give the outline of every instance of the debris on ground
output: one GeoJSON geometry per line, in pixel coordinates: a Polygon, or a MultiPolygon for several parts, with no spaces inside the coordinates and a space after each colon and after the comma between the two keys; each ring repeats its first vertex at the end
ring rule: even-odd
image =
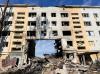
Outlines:
{"type": "Polygon", "coordinates": [[[15,67],[10,68],[6,71],[1,73],[2,74],[100,74],[100,67],[97,71],[96,65],[92,64],[91,69],[89,66],[77,64],[72,63],[70,60],[66,60],[66,61],[61,58],[55,58],[51,57],[53,58],[35,58],[31,59],[29,64],[23,64],[23,66],[19,67],[21,68],[15,67]]]}

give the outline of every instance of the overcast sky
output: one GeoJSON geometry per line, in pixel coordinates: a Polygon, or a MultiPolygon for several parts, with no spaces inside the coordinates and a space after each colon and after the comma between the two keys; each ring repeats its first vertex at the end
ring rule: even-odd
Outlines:
{"type": "MultiPolygon", "coordinates": [[[[10,0],[11,5],[12,3],[15,4],[31,4],[41,6],[54,6],[67,5],[97,5],[95,6],[100,5],[100,0],[10,0]]],[[[5,0],[0,0],[1,5],[3,3],[4,3],[5,0]]]]}

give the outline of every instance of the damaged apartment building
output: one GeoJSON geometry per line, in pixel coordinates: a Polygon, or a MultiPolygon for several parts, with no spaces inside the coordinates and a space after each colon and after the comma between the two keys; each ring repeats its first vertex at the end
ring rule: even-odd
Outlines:
{"type": "MultiPolygon", "coordinates": [[[[85,64],[89,64],[92,61],[94,61],[100,58],[99,54],[100,50],[100,7],[88,6],[64,6],[46,7],[42,7],[30,5],[9,5],[6,12],[6,17],[4,22],[4,26],[1,34],[0,53],[0,67],[5,66],[5,64],[4,62],[8,60],[12,60],[11,64],[10,65],[14,64],[15,61],[19,66],[22,65],[24,63],[26,63],[28,58],[36,57],[35,56],[35,48],[36,44],[35,41],[38,40],[53,40],[55,41],[54,46],[56,48],[57,52],[57,56],[62,56],[65,60],[70,59],[75,63],[85,64]]],[[[2,4],[0,8],[4,9],[3,8],[5,7],[2,4]]],[[[1,12],[2,10],[0,9],[0,16],[2,15],[1,12]]]]}

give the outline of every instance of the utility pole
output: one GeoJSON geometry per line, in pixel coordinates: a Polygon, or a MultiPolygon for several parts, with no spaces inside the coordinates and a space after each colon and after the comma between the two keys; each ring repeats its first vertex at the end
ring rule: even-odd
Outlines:
{"type": "Polygon", "coordinates": [[[6,1],[4,5],[4,9],[3,11],[1,7],[1,10],[2,14],[0,20],[0,38],[1,36],[2,30],[4,25],[4,21],[6,16],[6,11],[8,7],[9,3],[9,0],[6,0],[6,1]]]}

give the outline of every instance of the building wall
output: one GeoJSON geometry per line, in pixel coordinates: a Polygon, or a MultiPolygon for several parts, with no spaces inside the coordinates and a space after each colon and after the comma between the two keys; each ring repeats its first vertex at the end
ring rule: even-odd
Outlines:
{"type": "MultiPolygon", "coordinates": [[[[26,45],[26,39],[57,39],[61,39],[62,43],[63,50],[68,50],[68,46],[72,47],[72,49],[81,51],[90,50],[98,50],[100,49],[99,44],[100,46],[100,38],[99,40],[100,34],[100,25],[98,26],[97,27],[96,21],[100,22],[99,20],[100,18],[100,8],[93,7],[88,8],[88,7],[69,7],[66,8],[62,7],[28,7],[26,6],[22,7],[18,6],[20,7],[13,7],[12,6],[11,11],[13,14],[14,15],[7,20],[12,21],[12,23],[9,29],[10,29],[10,34],[7,38],[6,41],[8,42],[8,46],[3,48],[2,54],[3,53],[7,52],[6,55],[2,55],[0,58],[0,59],[4,59],[8,56],[9,52],[11,52],[10,55],[12,57],[19,57],[20,59],[24,59],[22,58],[26,56],[23,56],[24,49],[26,45]],[[39,27],[41,23],[41,21],[45,21],[47,22],[46,27],[46,36],[41,37],[40,34],[41,29],[39,29],[46,26],[39,27]],[[27,36],[27,31],[36,31],[36,36],[27,36]],[[36,21],[37,26],[29,26],[29,21],[36,21]],[[70,31],[71,33],[71,35],[68,35],[64,36],[62,32],[63,31],[70,31]],[[84,21],[89,21],[91,22],[91,26],[84,26],[84,21]],[[67,26],[62,26],[62,21],[67,21],[69,22],[67,26]],[[88,35],[87,31],[92,31],[95,33],[91,33],[94,35],[90,36],[88,35]],[[58,35],[53,36],[52,31],[57,31],[58,35]],[[90,15],[85,17],[82,14],[84,13],[88,13],[90,15]],[[42,13],[46,13],[46,17],[42,17],[41,15],[42,13]],[[52,21],[56,21],[56,25],[55,27],[52,23],[52,21]],[[67,43],[68,41],[72,41],[72,46],[67,43]],[[19,36],[23,38],[19,38],[15,39],[14,36],[19,36]],[[32,14],[33,15],[29,16],[29,13],[36,13],[36,15],[32,14]],[[54,17],[51,16],[52,13],[55,13],[56,16],[54,17]],[[61,13],[65,13],[65,18],[63,14],[61,18],[61,13]],[[15,44],[12,42],[21,42],[21,44],[19,43],[15,44]],[[14,33],[19,31],[22,33],[14,33]],[[97,14],[97,16],[96,18],[94,14],[97,14]],[[38,20],[38,21],[35,20],[39,19],[38,20]],[[82,41],[81,43],[79,42],[82,41]],[[21,53],[16,53],[19,52],[21,53]],[[77,39],[76,37],[77,35],[77,39]],[[21,49],[18,49],[19,48],[21,49]],[[15,53],[12,53],[13,52],[15,53]]],[[[6,10],[9,11],[9,10],[10,9],[6,10]]]]}

